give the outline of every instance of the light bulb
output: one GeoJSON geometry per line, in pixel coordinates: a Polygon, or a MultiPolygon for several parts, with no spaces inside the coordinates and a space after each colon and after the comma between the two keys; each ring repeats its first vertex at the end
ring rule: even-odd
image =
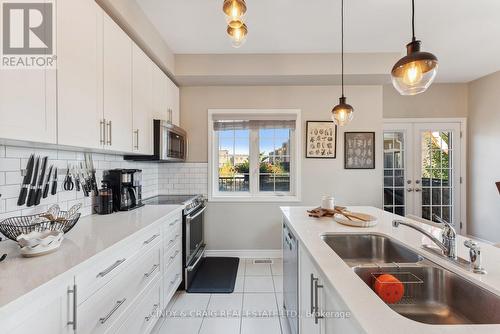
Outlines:
{"type": "Polygon", "coordinates": [[[227,28],[227,32],[231,39],[232,39],[232,43],[233,47],[238,48],[242,46],[245,42],[247,37],[248,31],[247,27],[242,21],[241,23],[238,27],[238,25],[229,25],[227,28]]]}
{"type": "Polygon", "coordinates": [[[332,111],[332,119],[336,125],[340,126],[344,126],[351,122],[353,118],[353,114],[354,110],[352,106],[346,103],[346,99],[345,97],[341,97],[338,105],[335,106],[332,111]]]}
{"type": "Polygon", "coordinates": [[[246,5],[244,0],[225,0],[223,6],[223,10],[227,17],[227,22],[229,23],[231,21],[237,20],[241,20],[245,14],[247,9],[246,5]]]}
{"type": "Polygon", "coordinates": [[[403,71],[404,71],[403,80],[404,83],[408,85],[414,85],[418,83],[422,80],[423,76],[422,70],[418,62],[410,62],[406,67],[403,71]]]}

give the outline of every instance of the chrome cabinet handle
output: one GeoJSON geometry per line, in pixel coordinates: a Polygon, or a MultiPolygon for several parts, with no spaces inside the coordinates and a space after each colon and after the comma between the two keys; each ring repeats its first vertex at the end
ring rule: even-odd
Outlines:
{"type": "Polygon", "coordinates": [[[170,285],[174,284],[177,279],[179,278],[180,274],[177,274],[174,279],[175,280],[170,281],[170,285]]]}
{"type": "Polygon", "coordinates": [[[134,130],[134,133],[136,137],[136,144],[134,146],[135,149],[138,150],[139,150],[139,129],[135,129],[137,130],[134,130]]]}
{"type": "Polygon", "coordinates": [[[170,223],[169,222],[169,226],[174,226],[178,221],[179,223],[179,219],[176,219],[176,220],[170,223]]]}
{"type": "Polygon", "coordinates": [[[314,283],[316,279],[313,274],[311,274],[310,279],[310,313],[313,314],[314,312],[314,283]]]}
{"type": "Polygon", "coordinates": [[[126,298],[125,298],[120,301],[117,301],[114,307],[113,308],[106,316],[99,319],[100,323],[103,324],[118,310],[118,308],[124,304],[126,300],[126,298]]]}
{"type": "Polygon", "coordinates": [[[415,190],[412,188],[407,188],[407,192],[412,192],[415,190]]]}
{"type": "Polygon", "coordinates": [[[144,274],[145,278],[149,278],[155,271],[159,266],[159,264],[157,264],[153,265],[153,266],[149,272],[144,274]]]}
{"type": "Polygon", "coordinates": [[[314,286],[315,304],[314,306],[315,310],[314,314],[315,320],[315,324],[319,324],[319,319],[321,319],[325,317],[321,315],[319,313],[319,297],[318,293],[320,288],[324,288],[322,287],[324,286],[319,284],[319,280],[316,278],[314,282],[314,286]]]}
{"type": "Polygon", "coordinates": [[[67,290],[68,295],[71,294],[73,295],[73,301],[72,305],[73,309],[73,318],[72,320],[67,322],[67,325],[71,325],[73,330],[76,331],[77,327],[77,286],[73,284],[73,288],[68,288],[68,292],[67,290]]]}
{"type": "Polygon", "coordinates": [[[111,146],[112,144],[112,121],[110,121],[107,123],[108,131],[108,137],[107,144],[111,146]]]}
{"type": "Polygon", "coordinates": [[[124,258],[119,260],[118,260],[112,265],[103,271],[98,274],[97,275],[96,277],[98,278],[106,276],[108,274],[115,269],[120,265],[127,259],[124,258]]]}
{"type": "Polygon", "coordinates": [[[142,245],[146,245],[150,243],[155,239],[160,236],[158,235],[160,234],[156,234],[154,235],[150,238],[142,243],[144,244],[142,245]]]}
{"type": "Polygon", "coordinates": [[[105,127],[106,121],[105,119],[101,119],[100,122],[100,143],[101,145],[105,145],[106,128],[105,127]]]}
{"type": "Polygon", "coordinates": [[[146,322],[149,322],[151,319],[155,314],[156,313],[159,306],[158,304],[154,304],[153,306],[153,310],[151,311],[150,315],[146,316],[145,318],[146,322]]]}
{"type": "Polygon", "coordinates": [[[178,253],[179,255],[179,250],[178,250],[173,254],[175,255],[170,256],[169,259],[170,259],[169,261],[170,263],[172,259],[173,260],[177,255],[178,253]]]}

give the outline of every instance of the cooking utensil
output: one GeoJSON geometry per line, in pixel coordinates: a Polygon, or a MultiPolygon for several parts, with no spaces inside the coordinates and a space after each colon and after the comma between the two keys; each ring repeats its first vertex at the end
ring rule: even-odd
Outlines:
{"type": "Polygon", "coordinates": [[[82,162],[80,162],[79,171],[81,175],[81,179],[83,180],[82,184],[82,188],[85,197],[89,197],[90,191],[91,191],[90,186],[90,184],[88,176],[82,162]]]}
{"type": "Polygon", "coordinates": [[[32,179],[30,186],[30,187],[27,200],[27,206],[29,207],[34,205],[35,199],[36,187],[39,169],[39,162],[40,158],[38,156],[35,161],[35,162],[32,179]]]}
{"type": "Polygon", "coordinates": [[[74,189],[74,183],[72,179],[70,166],[68,166],[67,172],[64,181],[63,185],[63,189],[67,191],[70,191],[74,189]]]}
{"type": "Polygon", "coordinates": [[[90,175],[90,187],[92,191],[94,196],[98,196],[98,188],[96,180],[95,171],[92,155],[91,153],[85,153],[85,157],[86,165],[88,171],[90,175]]]}
{"type": "Polygon", "coordinates": [[[73,168],[73,175],[74,177],[76,190],[77,192],[81,191],[81,183],[79,171],[78,166],[75,168],[73,168]]]}
{"type": "Polygon", "coordinates": [[[24,177],[21,190],[18,198],[17,205],[20,206],[24,205],[26,202],[26,198],[28,193],[28,189],[31,181],[33,171],[34,163],[34,155],[33,153],[30,157],[26,166],[26,173],[24,177]]]}
{"type": "Polygon", "coordinates": [[[58,170],[56,166],[54,173],[54,177],[52,183],[51,191],[51,195],[55,195],[57,194],[58,178],[58,170]]]}
{"type": "Polygon", "coordinates": [[[43,195],[42,196],[44,199],[48,197],[49,189],[50,182],[53,169],[54,166],[52,164],[49,169],[49,170],[45,183],[43,191],[43,195]]]}
{"type": "Polygon", "coordinates": [[[41,200],[44,182],[45,180],[45,175],[47,166],[48,158],[46,155],[42,160],[41,173],[38,179],[38,183],[37,188],[35,194],[35,200],[34,205],[39,205],[41,200]]]}

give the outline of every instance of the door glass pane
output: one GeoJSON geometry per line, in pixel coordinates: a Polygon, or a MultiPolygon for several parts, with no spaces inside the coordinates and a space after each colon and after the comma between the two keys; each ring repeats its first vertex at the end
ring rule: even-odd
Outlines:
{"type": "Polygon", "coordinates": [[[422,218],[429,219],[436,221],[435,215],[448,221],[453,223],[452,208],[451,210],[452,200],[452,190],[451,185],[454,171],[451,156],[452,148],[452,139],[453,133],[450,131],[435,131],[429,130],[421,133],[421,167],[422,173],[421,177],[422,191],[422,218]]]}
{"type": "Polygon", "coordinates": [[[384,210],[390,212],[403,216],[406,214],[405,205],[405,173],[404,166],[405,152],[404,133],[401,131],[385,131],[384,136],[384,210]]]}

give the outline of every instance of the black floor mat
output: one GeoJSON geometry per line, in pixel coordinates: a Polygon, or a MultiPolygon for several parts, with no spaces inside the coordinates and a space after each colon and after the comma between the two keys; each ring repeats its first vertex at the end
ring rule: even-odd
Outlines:
{"type": "Polygon", "coordinates": [[[223,257],[208,257],[203,259],[191,284],[187,291],[189,293],[232,293],[234,290],[239,262],[239,258],[223,257]]]}

